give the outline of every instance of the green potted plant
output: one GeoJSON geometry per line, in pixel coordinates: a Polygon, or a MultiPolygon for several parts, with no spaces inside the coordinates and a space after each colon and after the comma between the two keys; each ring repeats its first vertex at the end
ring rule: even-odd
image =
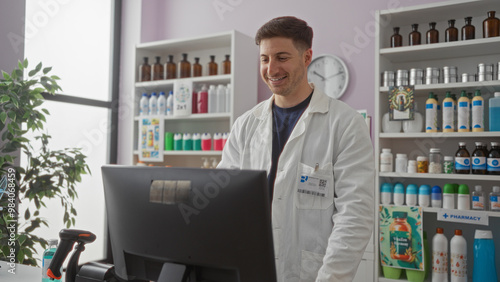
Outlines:
{"type": "Polygon", "coordinates": [[[36,265],[42,255],[37,254],[37,245],[45,249],[48,241],[33,234],[34,230],[44,225],[48,227],[48,223],[40,214],[40,210],[46,207],[45,202],[49,199],[59,199],[64,209],[62,220],[67,228],[75,225],[75,217],[77,213],[73,206],[73,202],[77,195],[76,184],[81,181],[82,174],[90,173],[90,169],[86,163],[86,156],[81,153],[80,149],[71,148],[62,150],[51,150],[48,146],[51,136],[43,132],[43,127],[46,120],[44,116],[49,114],[48,110],[41,107],[44,101],[43,93],[53,94],[61,89],[57,82],[59,78],[54,75],[48,75],[52,67],[43,68],[40,62],[35,68],[24,74],[28,67],[28,59],[18,63],[18,68],[9,73],[2,71],[3,78],[0,79],[0,213],[0,260],[31,265],[36,265]],[[26,154],[27,160],[24,167],[14,166],[15,153],[21,150],[26,154]],[[25,136],[29,132],[34,132],[36,142],[28,140],[25,136]],[[23,205],[23,210],[19,210],[19,202],[34,204],[34,208],[29,205],[23,205]],[[33,143],[40,143],[40,148],[35,149],[33,143]]]}

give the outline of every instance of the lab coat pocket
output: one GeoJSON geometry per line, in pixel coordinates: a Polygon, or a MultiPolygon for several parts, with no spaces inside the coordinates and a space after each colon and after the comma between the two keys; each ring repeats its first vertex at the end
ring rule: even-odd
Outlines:
{"type": "Polygon", "coordinates": [[[317,164],[315,168],[302,163],[299,163],[298,172],[299,179],[297,179],[296,191],[294,191],[295,197],[295,204],[298,209],[327,209],[333,205],[334,193],[333,166],[331,163],[321,166],[317,164]]]}
{"type": "Polygon", "coordinates": [[[324,255],[303,250],[302,249],[301,256],[300,280],[302,282],[311,282],[315,281],[318,274],[318,272],[321,267],[323,263],[323,259],[324,255]]]}

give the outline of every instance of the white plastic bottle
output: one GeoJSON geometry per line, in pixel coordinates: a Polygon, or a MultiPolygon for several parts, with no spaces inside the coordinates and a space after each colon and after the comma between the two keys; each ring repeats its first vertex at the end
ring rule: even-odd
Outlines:
{"type": "Polygon", "coordinates": [[[165,92],[161,91],[163,92],[160,92],[160,95],[157,102],[158,106],[157,108],[158,114],[159,115],[165,115],[166,113],[166,99],[165,92]]]}
{"type": "Polygon", "coordinates": [[[173,91],[170,91],[166,101],[166,115],[168,116],[172,116],[173,114],[173,91]]]}
{"type": "Polygon", "coordinates": [[[462,230],[458,229],[455,230],[455,234],[450,241],[450,258],[451,278],[451,282],[467,282],[467,243],[465,239],[462,235],[462,230]]]}
{"type": "Polygon", "coordinates": [[[480,185],[476,185],[474,189],[475,189],[472,193],[472,209],[475,210],[483,210],[485,209],[484,194],[482,190],[482,186],[480,185]]]}
{"type": "Polygon", "coordinates": [[[490,210],[493,211],[500,211],[500,186],[493,186],[492,191],[489,195],[490,206],[490,210]]]}
{"type": "Polygon", "coordinates": [[[455,118],[454,114],[455,108],[455,103],[451,95],[450,91],[446,92],[446,96],[442,104],[442,120],[443,122],[442,127],[442,131],[445,132],[454,132],[455,130],[455,118]]]}
{"type": "Polygon", "coordinates": [[[217,87],[217,111],[215,112],[222,113],[226,112],[225,105],[226,107],[225,95],[226,97],[226,88],[224,85],[220,84],[217,87]]]}
{"type": "Polygon", "coordinates": [[[481,94],[480,90],[476,90],[474,96],[474,97],[471,102],[472,113],[471,117],[471,121],[472,131],[475,132],[480,132],[484,131],[484,100],[481,96],[481,94]]]}
{"type": "Polygon", "coordinates": [[[158,111],[157,108],[158,104],[158,100],[156,92],[153,92],[149,100],[149,115],[157,115],[158,111]]]}
{"type": "Polygon", "coordinates": [[[141,116],[145,116],[149,114],[149,98],[147,93],[143,93],[141,98],[140,101],[140,105],[139,110],[140,108],[140,114],[141,116]]]}
{"type": "Polygon", "coordinates": [[[458,101],[458,125],[457,131],[460,132],[469,132],[470,130],[470,101],[467,95],[466,91],[462,91],[460,97],[458,101]]]}
{"type": "Polygon", "coordinates": [[[217,91],[215,85],[211,85],[209,86],[208,95],[208,113],[216,113],[217,111],[217,91]]]}
{"type": "Polygon", "coordinates": [[[48,244],[47,248],[44,252],[43,254],[42,267],[42,282],[62,281],[60,280],[52,280],[48,277],[47,272],[48,269],[53,258],[57,248],[58,240],[56,239],[50,239],[49,241],[48,239],[48,244]]]}
{"type": "Polygon", "coordinates": [[[432,240],[432,282],[448,282],[448,240],[443,233],[443,229],[438,227],[434,236],[432,240]]]}
{"type": "Polygon", "coordinates": [[[380,172],[393,172],[393,155],[390,148],[383,148],[380,157],[380,172]]]}
{"type": "Polygon", "coordinates": [[[226,89],[225,97],[226,107],[225,105],[226,112],[230,112],[231,110],[231,95],[232,91],[231,84],[227,84],[226,89]]]}

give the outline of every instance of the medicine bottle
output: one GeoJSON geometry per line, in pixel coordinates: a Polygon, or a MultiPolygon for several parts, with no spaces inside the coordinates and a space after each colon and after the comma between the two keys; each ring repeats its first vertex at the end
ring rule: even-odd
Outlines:
{"type": "Polygon", "coordinates": [[[491,148],[488,155],[487,162],[487,170],[488,174],[493,175],[500,175],[500,152],[499,143],[497,142],[491,142],[491,148]]]}
{"type": "Polygon", "coordinates": [[[500,211],[500,186],[493,186],[492,191],[489,195],[490,209],[492,211],[500,211]]]}
{"type": "Polygon", "coordinates": [[[428,24],[430,28],[426,33],[426,42],[427,44],[438,43],[439,41],[439,33],[437,29],[436,31],[436,22],[432,22],[428,24]]]}
{"type": "Polygon", "coordinates": [[[459,148],[456,153],[455,158],[455,173],[460,174],[470,174],[470,155],[467,149],[466,148],[466,143],[464,142],[459,142],[459,148]]]}
{"type": "Polygon", "coordinates": [[[408,165],[407,172],[410,173],[417,173],[417,164],[416,160],[410,160],[408,161],[408,165]]]}
{"type": "Polygon", "coordinates": [[[403,206],[405,201],[405,195],[404,186],[403,184],[398,182],[394,185],[393,194],[393,199],[394,205],[399,206],[403,206]]]}
{"type": "Polygon", "coordinates": [[[455,26],[455,21],[454,19],[450,19],[448,22],[449,27],[446,29],[445,34],[445,42],[450,42],[457,41],[458,39],[458,30],[455,26]]]}
{"type": "Polygon", "coordinates": [[[383,148],[380,157],[380,172],[393,172],[393,155],[390,148],[383,148]]]}
{"type": "Polygon", "coordinates": [[[416,185],[414,184],[409,184],[406,188],[406,205],[409,206],[417,206],[418,200],[418,189],[416,185]]]}
{"type": "Polygon", "coordinates": [[[139,81],[150,81],[151,79],[151,65],[149,65],[148,61],[148,57],[144,57],[143,59],[143,63],[139,66],[139,81]]]}
{"type": "Polygon", "coordinates": [[[487,12],[488,18],[483,21],[483,38],[495,37],[500,36],[500,19],[496,18],[495,15],[495,11],[489,11],[487,12]]]}
{"type": "Polygon", "coordinates": [[[402,173],[406,173],[407,171],[407,169],[408,159],[406,154],[396,154],[396,158],[395,162],[396,164],[395,168],[395,172],[402,173]]]}
{"type": "Polygon", "coordinates": [[[225,55],[225,60],[223,62],[223,74],[230,74],[231,72],[231,66],[230,55],[225,55]]]}
{"type": "Polygon", "coordinates": [[[388,183],[384,183],[381,185],[380,194],[381,192],[380,199],[380,203],[384,205],[390,205],[392,202],[392,184],[388,183]]]}
{"type": "Polygon", "coordinates": [[[418,24],[412,24],[412,32],[410,32],[409,37],[409,46],[420,45],[421,43],[421,35],[419,31],[418,30],[418,24]]]}
{"type": "Polygon", "coordinates": [[[470,198],[469,189],[468,185],[464,184],[461,184],[459,187],[458,194],[457,209],[462,210],[470,210],[470,198]]]}
{"type": "Polygon", "coordinates": [[[216,62],[215,61],[215,57],[216,56],[212,55],[210,57],[210,62],[208,64],[209,75],[217,75],[218,73],[218,66],[216,62]]]}
{"type": "Polygon", "coordinates": [[[399,33],[400,28],[398,27],[394,27],[393,30],[394,30],[394,34],[391,37],[390,44],[392,48],[396,47],[400,47],[403,45],[402,40],[403,40],[401,35],[399,33]]]}
{"type": "Polygon", "coordinates": [[[453,160],[454,160],[453,156],[444,156],[443,167],[443,173],[447,174],[451,174],[453,173],[453,169],[454,165],[453,160]]]}
{"type": "Polygon", "coordinates": [[[475,39],[475,28],[472,24],[472,17],[466,17],[465,20],[465,24],[462,28],[461,32],[461,36],[462,40],[466,40],[475,39]]]}
{"type": "Polygon", "coordinates": [[[186,78],[191,77],[191,64],[188,60],[187,58],[188,54],[184,53],[182,54],[183,58],[179,63],[179,70],[180,68],[179,78],[186,78]]]}
{"type": "Polygon", "coordinates": [[[428,173],[429,160],[428,157],[422,156],[418,156],[417,159],[417,173],[428,173]]]}
{"type": "Polygon", "coordinates": [[[164,78],[164,71],[163,66],[160,62],[161,57],[160,56],[156,56],[155,58],[156,60],[155,64],[153,66],[153,80],[163,80],[164,78]]]}
{"type": "Polygon", "coordinates": [[[432,148],[430,149],[429,160],[429,173],[438,174],[438,173],[442,173],[442,156],[439,148],[432,148]]]}
{"type": "Polygon", "coordinates": [[[193,77],[198,77],[202,76],[202,66],[199,62],[199,58],[197,57],[195,57],[195,63],[193,65],[193,77]]]}
{"type": "Polygon", "coordinates": [[[174,79],[177,77],[176,72],[177,74],[177,68],[175,63],[173,60],[173,55],[169,55],[168,57],[169,59],[165,64],[164,68],[165,72],[165,76],[164,74],[165,79],[174,79]]]}
{"type": "Polygon", "coordinates": [[[473,152],[471,160],[472,166],[472,174],[487,174],[487,163],[486,158],[487,156],[484,151],[482,147],[483,146],[482,142],[475,142],[476,147],[474,151],[473,152]]]}
{"type": "Polygon", "coordinates": [[[431,190],[429,185],[421,185],[419,188],[418,201],[418,205],[421,207],[429,207],[431,203],[431,198],[430,200],[431,194],[431,190]]]}
{"type": "Polygon", "coordinates": [[[411,261],[413,258],[410,250],[412,246],[412,231],[410,226],[407,221],[407,212],[395,211],[393,213],[393,221],[389,227],[390,235],[390,245],[395,247],[395,252],[391,251],[391,258],[394,259],[404,261],[411,261]]]}

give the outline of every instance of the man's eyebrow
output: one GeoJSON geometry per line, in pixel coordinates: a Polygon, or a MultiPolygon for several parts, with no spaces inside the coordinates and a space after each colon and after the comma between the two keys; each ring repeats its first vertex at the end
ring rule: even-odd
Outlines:
{"type": "Polygon", "coordinates": [[[264,54],[260,54],[261,58],[263,56],[269,57],[267,56],[274,56],[287,55],[291,55],[291,53],[283,51],[284,52],[279,52],[275,54],[270,55],[264,54]]]}

